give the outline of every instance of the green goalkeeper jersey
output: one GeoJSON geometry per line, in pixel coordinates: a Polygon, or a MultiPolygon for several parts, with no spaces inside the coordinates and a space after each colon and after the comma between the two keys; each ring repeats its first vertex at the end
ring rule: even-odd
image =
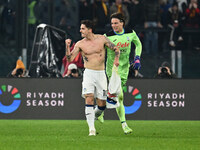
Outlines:
{"type": "MultiPolygon", "coordinates": [[[[141,43],[138,37],[134,31],[132,30],[124,30],[120,33],[117,33],[113,31],[111,31],[105,34],[106,37],[120,49],[120,54],[118,71],[121,78],[122,84],[123,85],[125,85],[128,77],[130,64],[129,63],[129,58],[131,50],[131,43],[132,41],[135,45],[135,55],[139,56],[141,55],[142,47],[141,43]]],[[[106,67],[106,71],[108,78],[110,78],[112,74],[112,69],[115,57],[115,52],[112,50],[108,48],[107,49],[107,54],[106,67]]]]}

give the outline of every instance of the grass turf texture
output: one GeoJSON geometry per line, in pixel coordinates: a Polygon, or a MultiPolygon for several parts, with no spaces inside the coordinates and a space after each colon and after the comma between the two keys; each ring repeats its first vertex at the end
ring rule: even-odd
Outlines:
{"type": "Polygon", "coordinates": [[[125,135],[122,130],[119,120],[105,120],[104,124],[102,124],[97,121],[95,122],[96,128],[99,133],[96,137],[88,137],[88,128],[87,124],[85,120],[0,120],[0,149],[3,150],[31,150],[44,149],[51,150],[49,149],[68,150],[66,149],[74,150],[78,149],[83,150],[150,150],[200,150],[200,121],[127,121],[128,125],[133,129],[133,134],[125,135]]]}

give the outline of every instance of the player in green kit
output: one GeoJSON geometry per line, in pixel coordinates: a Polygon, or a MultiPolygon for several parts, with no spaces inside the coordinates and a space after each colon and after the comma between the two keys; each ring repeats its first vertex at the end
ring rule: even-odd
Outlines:
{"type": "MultiPolygon", "coordinates": [[[[121,83],[122,89],[125,85],[128,77],[130,64],[129,62],[129,58],[131,50],[131,43],[132,41],[135,45],[135,56],[134,61],[132,64],[135,70],[139,70],[141,66],[140,63],[140,58],[142,50],[142,46],[140,41],[138,37],[134,31],[132,30],[124,30],[125,20],[121,13],[115,13],[111,15],[111,22],[112,30],[105,34],[106,37],[120,49],[120,54],[118,70],[119,74],[121,78],[121,83]]],[[[132,129],[128,127],[125,117],[125,111],[123,103],[123,98],[124,100],[123,94],[123,90],[121,90],[121,93],[118,98],[119,99],[120,107],[116,108],[117,113],[121,123],[122,123],[122,127],[125,134],[127,134],[132,133],[132,129]]],[[[112,74],[113,62],[115,55],[114,51],[108,48],[107,47],[107,52],[106,71],[108,78],[110,78],[112,74]]],[[[103,121],[103,115],[98,118],[101,121],[103,121]]]]}

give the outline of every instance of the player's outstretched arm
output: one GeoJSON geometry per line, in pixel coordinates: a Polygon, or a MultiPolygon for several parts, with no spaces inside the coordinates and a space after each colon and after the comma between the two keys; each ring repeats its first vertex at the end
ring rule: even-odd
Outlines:
{"type": "Polygon", "coordinates": [[[70,49],[71,39],[67,39],[65,40],[66,48],[66,57],[68,62],[72,62],[74,59],[78,54],[80,50],[79,46],[79,42],[76,43],[72,51],[70,53],[70,49]]]}
{"type": "Polygon", "coordinates": [[[107,47],[114,51],[115,51],[115,58],[114,62],[115,66],[119,66],[119,61],[120,53],[120,49],[116,46],[115,45],[115,44],[111,42],[108,38],[104,36],[105,38],[105,42],[106,40],[105,44],[107,47]]]}
{"type": "Polygon", "coordinates": [[[135,70],[139,70],[141,67],[140,58],[142,51],[142,45],[140,40],[134,31],[133,30],[133,35],[134,37],[132,42],[134,43],[136,48],[135,49],[135,56],[134,60],[131,64],[131,65],[134,69],[135,70]]]}

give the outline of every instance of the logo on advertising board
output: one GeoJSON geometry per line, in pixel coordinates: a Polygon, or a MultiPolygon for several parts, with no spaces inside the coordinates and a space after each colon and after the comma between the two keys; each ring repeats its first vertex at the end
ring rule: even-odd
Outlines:
{"type": "Polygon", "coordinates": [[[30,92],[26,92],[26,106],[31,107],[63,107],[64,105],[64,92],[47,92],[41,91],[43,92],[36,92],[32,91],[30,92]]]}
{"type": "Polygon", "coordinates": [[[141,107],[142,103],[142,97],[138,89],[133,87],[134,86],[128,86],[127,88],[127,86],[123,89],[125,93],[131,94],[131,101],[133,101],[133,104],[129,106],[124,106],[125,110],[125,114],[132,114],[134,113],[141,107]]]}
{"type": "Polygon", "coordinates": [[[161,92],[151,92],[143,93],[143,97],[138,89],[139,88],[135,88],[132,86],[127,86],[123,89],[128,98],[126,98],[124,99],[133,105],[128,106],[124,106],[125,108],[125,114],[132,114],[139,110],[142,104],[142,100],[144,106],[146,105],[145,109],[146,108],[154,108],[152,109],[161,108],[181,108],[185,107],[185,93],[183,92],[169,92],[168,90],[161,92]]]}
{"type": "Polygon", "coordinates": [[[8,114],[13,112],[17,110],[19,107],[21,103],[21,97],[20,93],[19,93],[17,88],[10,85],[1,85],[0,92],[0,112],[3,113],[8,114]]]}
{"type": "Polygon", "coordinates": [[[23,99],[18,89],[15,87],[11,85],[1,85],[0,88],[0,113],[9,114],[14,112],[17,111],[20,106],[21,105],[22,105],[28,108],[35,108],[40,107],[44,108],[49,107],[64,107],[64,92],[52,92],[46,91],[36,92],[32,90],[28,92],[25,92],[25,95],[23,95],[23,99]]]}
{"type": "Polygon", "coordinates": [[[176,108],[185,107],[185,93],[173,92],[148,92],[146,97],[147,101],[147,107],[150,108],[176,108]]]}

